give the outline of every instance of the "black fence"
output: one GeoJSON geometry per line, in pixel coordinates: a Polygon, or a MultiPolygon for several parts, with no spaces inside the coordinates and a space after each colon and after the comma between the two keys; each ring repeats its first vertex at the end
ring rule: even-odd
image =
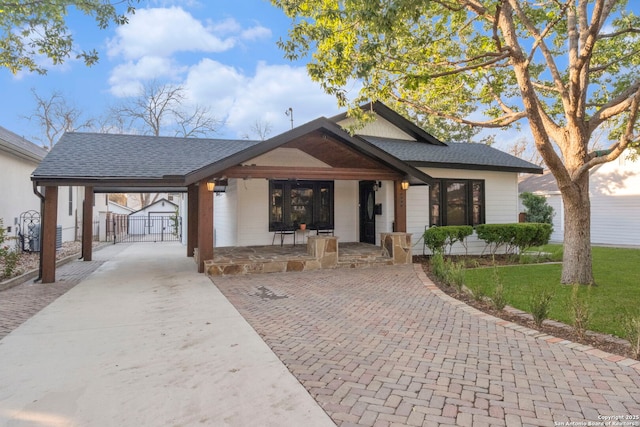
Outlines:
{"type": "Polygon", "coordinates": [[[182,241],[182,217],[173,215],[138,216],[122,215],[111,215],[107,222],[107,238],[115,243],[132,242],[157,242],[182,241]]]}

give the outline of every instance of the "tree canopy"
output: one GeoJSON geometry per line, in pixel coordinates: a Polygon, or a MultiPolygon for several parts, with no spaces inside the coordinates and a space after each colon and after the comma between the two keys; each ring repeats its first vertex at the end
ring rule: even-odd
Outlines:
{"type": "Polygon", "coordinates": [[[74,52],[75,47],[73,36],[67,25],[67,20],[70,9],[74,8],[79,11],[94,18],[99,28],[104,29],[111,24],[121,25],[127,23],[127,15],[135,12],[134,4],[140,0],[122,0],[114,2],[103,0],[34,0],[30,1],[20,0],[0,0],[0,66],[7,68],[14,74],[24,69],[42,74],[46,73],[46,67],[37,59],[41,56],[49,58],[54,65],[62,63],[74,54],[76,58],[81,59],[89,66],[97,62],[99,58],[98,52],[94,50],[74,52]]]}
{"type": "Polygon", "coordinates": [[[638,109],[640,102],[640,18],[633,13],[626,0],[271,0],[293,19],[288,39],[279,41],[289,59],[306,59],[309,74],[354,115],[362,118],[363,113],[356,107],[372,100],[380,100],[436,126],[441,119],[458,125],[497,129],[528,123],[531,136],[541,157],[558,182],[566,208],[564,283],[592,283],[589,220],[588,170],[592,167],[615,159],[629,148],[639,146],[638,109]],[[589,141],[598,128],[608,128],[611,145],[605,150],[589,150],[589,141]],[[348,91],[353,87],[358,88],[356,94],[348,91]]]}

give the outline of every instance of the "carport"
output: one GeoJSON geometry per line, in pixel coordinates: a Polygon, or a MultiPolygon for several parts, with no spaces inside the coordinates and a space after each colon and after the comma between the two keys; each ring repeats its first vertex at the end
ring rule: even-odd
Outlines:
{"type": "Polygon", "coordinates": [[[245,148],[255,145],[258,141],[213,140],[90,133],[66,133],[54,147],[32,174],[34,192],[41,198],[42,224],[40,263],[40,276],[43,283],[51,283],[56,281],[56,231],[58,204],[58,189],[62,186],[84,186],[84,200],[82,212],[82,256],[85,261],[92,260],[92,223],[93,211],[93,196],[97,193],[184,192],[188,193],[187,222],[187,257],[194,257],[194,248],[199,248],[198,271],[204,272],[204,260],[213,257],[213,192],[208,190],[208,184],[213,182],[212,177],[199,174],[193,177],[193,172],[245,148]]]}

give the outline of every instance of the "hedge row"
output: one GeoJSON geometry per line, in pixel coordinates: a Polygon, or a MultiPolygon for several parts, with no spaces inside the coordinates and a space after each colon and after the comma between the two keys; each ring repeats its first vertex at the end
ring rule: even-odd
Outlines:
{"type": "MultiPolygon", "coordinates": [[[[540,246],[548,243],[552,232],[552,225],[545,223],[511,223],[507,224],[482,224],[475,227],[478,238],[485,241],[490,250],[491,254],[495,254],[499,248],[504,247],[507,253],[519,253],[533,246],[540,246]]],[[[432,227],[426,230],[423,235],[424,243],[433,253],[444,253],[446,247],[450,250],[453,243],[460,242],[466,249],[466,238],[473,233],[473,226],[443,226],[441,227],[432,227]]]]}

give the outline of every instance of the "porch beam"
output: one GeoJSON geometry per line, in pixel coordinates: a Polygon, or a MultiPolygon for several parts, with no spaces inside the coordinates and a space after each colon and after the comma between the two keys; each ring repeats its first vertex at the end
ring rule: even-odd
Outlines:
{"type": "Polygon", "coordinates": [[[197,233],[198,239],[198,273],[204,273],[204,261],[213,259],[213,192],[207,190],[207,179],[199,181],[198,190],[198,229],[197,233]]]}
{"type": "Polygon", "coordinates": [[[252,166],[236,166],[225,170],[219,174],[228,178],[240,178],[288,179],[293,178],[297,179],[352,180],[398,180],[402,178],[400,174],[391,170],[358,168],[328,168],[306,167],[252,166]]]}
{"type": "Polygon", "coordinates": [[[42,258],[42,272],[41,283],[55,283],[56,261],[56,236],[57,218],[58,196],[58,186],[45,186],[45,196],[42,221],[40,255],[42,258]]]}
{"type": "Polygon", "coordinates": [[[82,240],[82,255],[84,261],[92,261],[93,220],[93,206],[94,198],[93,187],[87,186],[86,185],[85,190],[83,206],[82,240]]]}
{"type": "Polygon", "coordinates": [[[402,189],[401,180],[395,180],[394,183],[394,217],[395,227],[394,231],[399,232],[407,232],[407,208],[406,203],[407,199],[406,194],[407,191],[402,189]]]}
{"type": "Polygon", "coordinates": [[[194,257],[194,249],[196,248],[198,236],[198,186],[194,184],[188,186],[187,191],[187,257],[194,257]]]}

